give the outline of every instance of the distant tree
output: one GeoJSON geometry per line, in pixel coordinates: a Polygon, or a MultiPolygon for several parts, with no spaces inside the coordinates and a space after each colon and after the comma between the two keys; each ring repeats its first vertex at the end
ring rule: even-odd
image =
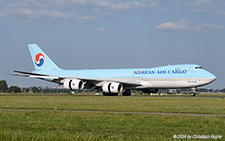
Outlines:
{"type": "Polygon", "coordinates": [[[38,87],[32,87],[30,88],[33,93],[37,93],[39,91],[38,87]]]}
{"type": "Polygon", "coordinates": [[[6,92],[7,88],[8,90],[7,82],[5,80],[1,80],[0,83],[0,93],[2,93],[6,92]]]}
{"type": "Polygon", "coordinates": [[[222,91],[221,92],[225,93],[223,92],[225,92],[225,88],[224,88],[220,90],[222,91]]]}
{"type": "Polygon", "coordinates": [[[197,91],[195,92],[208,92],[210,90],[206,89],[200,88],[195,90],[197,91]]]}
{"type": "Polygon", "coordinates": [[[209,92],[213,92],[214,90],[213,89],[209,89],[209,92]]]}
{"type": "Polygon", "coordinates": [[[29,92],[29,88],[26,88],[24,92],[27,93],[29,92]]]}
{"type": "Polygon", "coordinates": [[[10,92],[13,93],[21,93],[21,91],[20,87],[15,86],[11,86],[9,89],[10,92]]]}

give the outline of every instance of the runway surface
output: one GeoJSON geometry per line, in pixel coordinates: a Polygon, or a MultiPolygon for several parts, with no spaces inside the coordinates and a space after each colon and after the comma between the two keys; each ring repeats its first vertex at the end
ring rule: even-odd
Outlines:
{"type": "Polygon", "coordinates": [[[49,109],[0,109],[0,111],[49,111],[66,112],[81,112],[98,113],[107,113],[124,114],[141,114],[158,115],[178,115],[195,116],[210,116],[225,117],[225,115],[221,114],[206,114],[190,113],[165,113],[149,112],[134,112],[130,111],[132,112],[126,111],[98,111],[82,110],[63,110],[53,109],[55,110],[49,109]]]}

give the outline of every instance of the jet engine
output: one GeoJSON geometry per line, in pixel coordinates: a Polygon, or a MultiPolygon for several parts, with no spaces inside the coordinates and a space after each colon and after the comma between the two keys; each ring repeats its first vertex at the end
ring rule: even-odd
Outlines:
{"type": "Polygon", "coordinates": [[[64,88],[72,90],[82,90],[84,86],[84,85],[83,81],[76,79],[69,79],[65,81],[63,85],[64,87],[64,88]]]}
{"type": "Polygon", "coordinates": [[[104,84],[103,84],[102,88],[103,92],[108,93],[121,93],[123,90],[123,85],[120,83],[112,82],[108,82],[104,84]]]}

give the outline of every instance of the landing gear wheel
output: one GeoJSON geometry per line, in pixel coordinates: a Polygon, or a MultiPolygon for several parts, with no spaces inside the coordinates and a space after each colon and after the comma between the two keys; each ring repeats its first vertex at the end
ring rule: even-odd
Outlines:
{"type": "Polygon", "coordinates": [[[131,90],[126,90],[121,94],[124,96],[131,96],[131,90]]]}
{"type": "Polygon", "coordinates": [[[118,96],[118,93],[104,93],[103,91],[103,96],[118,96]]]}
{"type": "Polygon", "coordinates": [[[190,94],[191,98],[192,97],[196,96],[196,93],[192,92],[190,94]]]}
{"type": "Polygon", "coordinates": [[[118,96],[118,93],[114,93],[109,96],[118,96]]]}

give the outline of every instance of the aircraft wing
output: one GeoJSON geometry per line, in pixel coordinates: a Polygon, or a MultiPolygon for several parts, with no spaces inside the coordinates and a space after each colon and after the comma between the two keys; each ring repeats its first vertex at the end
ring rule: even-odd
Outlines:
{"type": "Polygon", "coordinates": [[[58,77],[56,76],[52,76],[45,74],[34,73],[22,71],[13,70],[15,71],[12,71],[17,73],[11,73],[8,75],[21,76],[35,78],[44,80],[56,83],[60,85],[62,85],[66,80],[71,79],[76,79],[81,80],[90,85],[91,84],[93,84],[98,87],[101,87],[104,83],[109,82],[115,82],[120,83],[126,88],[130,88],[140,86],[142,86],[143,85],[139,83],[141,82],[129,81],[119,81],[103,79],[90,79],[77,77],[63,76],[58,77]]]}
{"type": "Polygon", "coordinates": [[[88,83],[91,83],[97,86],[97,87],[101,87],[104,83],[109,82],[114,82],[121,83],[125,88],[132,87],[143,86],[139,83],[141,82],[122,81],[109,80],[105,79],[90,79],[75,77],[70,77],[66,76],[64,77],[60,77],[62,84],[65,80],[70,79],[76,79],[81,80],[88,83]]]}

